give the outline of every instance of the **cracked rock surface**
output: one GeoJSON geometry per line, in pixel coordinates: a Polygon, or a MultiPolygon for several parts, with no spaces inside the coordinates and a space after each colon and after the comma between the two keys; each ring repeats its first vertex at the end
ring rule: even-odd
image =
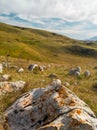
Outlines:
{"type": "Polygon", "coordinates": [[[71,91],[65,87],[61,85],[52,85],[45,88],[37,88],[25,94],[19,99],[10,107],[5,111],[5,127],[8,123],[11,130],[97,130],[97,119],[92,111],[88,106],[88,105],[81,100],[71,91]]]}

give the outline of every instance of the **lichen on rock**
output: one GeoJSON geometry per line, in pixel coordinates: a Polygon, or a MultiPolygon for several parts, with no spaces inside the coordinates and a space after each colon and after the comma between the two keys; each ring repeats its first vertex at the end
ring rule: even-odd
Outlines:
{"type": "Polygon", "coordinates": [[[25,94],[19,99],[10,107],[5,111],[5,126],[7,122],[8,123],[11,130],[97,130],[97,119],[92,111],[88,106],[88,105],[81,100],[71,91],[62,85],[60,84],[53,84],[49,86],[48,86],[45,88],[38,88],[31,90],[33,91],[28,92],[25,94]]]}

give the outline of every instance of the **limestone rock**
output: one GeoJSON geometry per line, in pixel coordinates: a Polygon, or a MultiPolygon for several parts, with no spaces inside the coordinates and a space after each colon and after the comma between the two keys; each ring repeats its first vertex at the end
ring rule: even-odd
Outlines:
{"type": "Polygon", "coordinates": [[[29,64],[28,70],[30,71],[32,71],[37,67],[39,66],[36,64],[32,64],[30,66],[29,64]]]}
{"type": "Polygon", "coordinates": [[[43,66],[39,66],[39,69],[42,73],[46,68],[46,66],[42,65],[43,66]]]}
{"type": "Polygon", "coordinates": [[[23,68],[19,68],[17,72],[20,73],[24,72],[24,69],[23,68]]]}
{"type": "Polygon", "coordinates": [[[52,85],[55,86],[61,86],[62,83],[60,79],[55,79],[54,81],[53,79],[52,85]]]}
{"type": "Polygon", "coordinates": [[[64,85],[67,87],[71,86],[70,85],[70,83],[68,82],[64,82],[64,85]]]}
{"type": "Polygon", "coordinates": [[[68,74],[70,75],[74,75],[75,71],[75,68],[72,68],[70,69],[68,74]]]}
{"type": "Polygon", "coordinates": [[[77,67],[75,68],[71,68],[69,71],[69,75],[74,75],[78,77],[80,76],[81,68],[82,67],[77,67]]]}
{"type": "Polygon", "coordinates": [[[81,67],[80,66],[75,68],[77,70],[75,71],[81,72],[81,67]]]}
{"type": "Polygon", "coordinates": [[[86,77],[90,77],[91,75],[90,71],[88,70],[87,69],[84,73],[85,78],[86,77]]]}
{"type": "Polygon", "coordinates": [[[3,73],[3,66],[4,65],[0,64],[0,73],[3,73]]]}
{"type": "Polygon", "coordinates": [[[80,72],[76,71],[75,74],[76,77],[80,77],[80,72]]]}
{"type": "Polygon", "coordinates": [[[9,63],[11,62],[3,62],[2,65],[3,63],[3,67],[8,68],[9,68],[11,64],[9,63]]]}
{"type": "Polygon", "coordinates": [[[5,74],[1,76],[1,80],[3,81],[7,81],[11,79],[11,76],[6,74],[5,74]]]}
{"type": "Polygon", "coordinates": [[[71,91],[65,87],[60,84],[53,85],[53,84],[45,88],[37,88],[25,94],[19,99],[10,107],[5,111],[5,127],[8,123],[11,130],[97,130],[97,119],[92,111],[88,106],[88,105],[81,100],[71,91]]]}
{"type": "Polygon", "coordinates": [[[14,82],[0,82],[0,95],[5,95],[7,93],[14,92],[12,91],[17,91],[21,89],[23,89],[26,84],[24,81],[18,81],[14,82]]]}

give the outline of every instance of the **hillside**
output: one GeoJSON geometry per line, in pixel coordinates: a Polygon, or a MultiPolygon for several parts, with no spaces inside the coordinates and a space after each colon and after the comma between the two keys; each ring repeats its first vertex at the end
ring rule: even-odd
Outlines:
{"type": "MultiPolygon", "coordinates": [[[[80,41],[68,38],[68,37],[60,35],[54,33],[41,30],[32,29],[20,27],[12,26],[6,24],[0,23],[0,63],[4,63],[6,62],[6,58],[7,54],[9,56],[10,66],[9,68],[3,67],[3,72],[0,76],[1,88],[3,91],[2,83],[4,82],[2,79],[2,75],[5,74],[10,75],[11,78],[7,82],[25,81],[26,85],[24,88],[18,91],[10,92],[0,96],[0,105],[1,103],[0,112],[0,130],[5,130],[1,127],[5,126],[3,124],[4,114],[5,110],[10,106],[26,92],[30,91],[34,88],[41,88],[45,87],[50,84],[51,84],[55,77],[51,77],[49,76],[53,74],[57,77],[56,78],[60,79],[65,86],[71,90],[79,97],[88,104],[91,109],[93,110],[97,117],[97,58],[96,60],[97,54],[97,42],[90,42],[80,41]],[[39,65],[40,66],[44,66],[47,68],[42,72],[37,69],[34,71],[28,71],[28,66],[35,63],[39,65]],[[75,68],[80,66],[81,70],[80,75],[69,75],[71,68],[75,68]],[[88,69],[90,73],[90,76],[86,77],[84,74],[88,69]],[[18,70],[22,67],[24,70],[24,72],[19,73],[18,70]]],[[[5,85],[3,85],[6,89],[5,85]]]]}
{"type": "Polygon", "coordinates": [[[93,37],[91,37],[91,38],[87,40],[91,41],[97,41],[97,36],[93,37]]]}
{"type": "Polygon", "coordinates": [[[74,54],[74,56],[71,58],[75,59],[75,55],[81,56],[93,56],[93,57],[97,56],[97,51],[93,45],[93,47],[83,43],[82,41],[78,41],[73,39],[68,38],[68,37],[56,34],[52,32],[49,32],[41,30],[32,29],[28,28],[20,27],[13,26],[1,23],[0,24],[0,55],[6,56],[7,54],[11,56],[12,57],[21,58],[21,59],[23,58],[28,60],[29,59],[37,61],[52,62],[57,62],[58,60],[63,61],[63,59],[67,57],[67,59],[70,58],[71,54],[74,54]],[[84,54],[83,52],[83,47],[85,52],[84,54]],[[88,53],[87,55],[87,51],[88,49],[88,53]],[[82,52],[81,50],[82,48],[82,52]]]}

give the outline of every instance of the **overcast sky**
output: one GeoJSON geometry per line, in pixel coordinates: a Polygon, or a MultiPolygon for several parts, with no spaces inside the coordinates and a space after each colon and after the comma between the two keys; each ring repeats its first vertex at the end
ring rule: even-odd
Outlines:
{"type": "Polygon", "coordinates": [[[52,31],[70,36],[76,38],[80,39],[84,39],[89,37],[96,36],[97,34],[97,0],[0,0],[0,21],[2,22],[19,25],[22,26],[38,28],[40,28],[52,31]]]}

